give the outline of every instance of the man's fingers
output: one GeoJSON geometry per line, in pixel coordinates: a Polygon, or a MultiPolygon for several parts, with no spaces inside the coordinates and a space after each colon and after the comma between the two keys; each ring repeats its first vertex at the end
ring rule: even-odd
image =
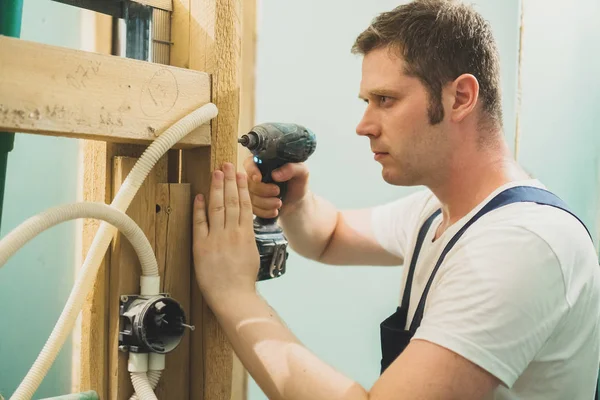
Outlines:
{"type": "Polygon", "coordinates": [[[273,183],[251,182],[249,185],[250,191],[255,195],[263,197],[273,197],[279,195],[280,190],[278,186],[273,183]]]}
{"type": "Polygon", "coordinates": [[[309,173],[308,169],[304,163],[288,163],[277,169],[272,172],[272,177],[274,181],[279,182],[284,182],[289,180],[293,178],[297,178],[302,177],[307,178],[309,173]]]}
{"type": "Polygon", "coordinates": [[[253,226],[253,215],[252,204],[248,188],[247,178],[246,174],[242,173],[237,173],[237,179],[239,194],[239,200],[240,210],[239,221],[241,226],[253,226]]]}
{"type": "Polygon", "coordinates": [[[212,178],[210,196],[209,207],[208,205],[209,213],[208,212],[210,229],[214,231],[223,229],[225,224],[224,188],[224,176],[223,172],[219,170],[214,170],[212,178]]]}
{"type": "Polygon", "coordinates": [[[207,219],[206,212],[206,207],[203,195],[198,194],[195,199],[194,203],[193,212],[193,235],[195,239],[203,239],[207,237],[209,232],[207,219]]]}
{"type": "Polygon", "coordinates": [[[281,200],[276,197],[266,197],[252,196],[251,199],[254,206],[266,210],[277,209],[281,208],[282,204],[281,200]]]}
{"type": "Polygon", "coordinates": [[[258,182],[262,179],[262,175],[259,169],[254,161],[253,156],[246,158],[243,163],[244,168],[249,179],[254,182],[258,182]]]}
{"type": "Polygon", "coordinates": [[[226,163],[223,165],[224,177],[224,190],[225,212],[225,226],[239,226],[239,199],[235,168],[232,163],[226,163]]]}
{"type": "Polygon", "coordinates": [[[254,214],[259,217],[264,218],[274,218],[278,216],[279,212],[277,209],[262,209],[254,206],[253,210],[254,214]]]}

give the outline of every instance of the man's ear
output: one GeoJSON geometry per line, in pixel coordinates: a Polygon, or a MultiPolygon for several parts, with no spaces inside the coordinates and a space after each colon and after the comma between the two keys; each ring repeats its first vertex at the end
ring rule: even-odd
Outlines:
{"type": "Polygon", "coordinates": [[[479,83],[475,76],[471,74],[462,74],[451,83],[447,88],[452,104],[449,112],[450,120],[454,122],[460,122],[465,118],[472,113],[476,106],[478,100],[479,90],[479,83]]]}

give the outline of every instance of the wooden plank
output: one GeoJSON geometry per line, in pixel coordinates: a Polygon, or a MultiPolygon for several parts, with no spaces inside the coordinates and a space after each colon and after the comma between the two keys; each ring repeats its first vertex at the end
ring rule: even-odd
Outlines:
{"type": "MultiPolygon", "coordinates": [[[[239,135],[246,133],[255,125],[255,76],[256,54],[256,26],[257,22],[256,5],[256,0],[244,0],[242,3],[242,25],[241,48],[240,103],[239,126],[239,135]]],[[[241,362],[234,353],[234,358],[232,375],[232,400],[246,400],[248,396],[248,374],[241,362]]],[[[245,147],[238,146],[238,169],[243,171],[243,160],[251,154],[245,147]]]]}
{"type": "MultiPolygon", "coordinates": [[[[212,77],[212,100],[219,108],[219,115],[212,121],[211,144],[210,151],[204,147],[183,152],[182,173],[182,181],[190,183],[192,196],[198,193],[208,196],[211,172],[218,166],[227,161],[237,164],[237,140],[239,117],[239,76],[241,49],[240,36],[241,9],[241,0],[190,0],[190,68],[210,73],[212,77]]],[[[214,315],[202,300],[197,283],[192,288],[192,320],[195,325],[202,325],[202,330],[197,329],[191,337],[191,373],[193,377],[204,376],[203,381],[191,381],[190,397],[194,399],[215,400],[230,399],[232,394],[233,360],[233,353],[229,343],[214,315]],[[204,369],[203,363],[211,367],[204,369]]],[[[196,282],[194,274],[192,282],[196,282]]]]}
{"type": "MultiPolygon", "coordinates": [[[[73,370],[79,369],[79,377],[78,382],[74,382],[73,392],[96,391],[101,399],[107,399],[108,379],[107,345],[108,333],[108,275],[111,251],[107,251],[98,271],[92,290],[88,294],[81,313],[81,325],[79,343],[74,345],[74,350],[79,352],[78,364],[74,361],[73,370]]],[[[81,145],[82,162],[79,166],[83,180],[83,201],[110,203],[112,194],[111,187],[112,153],[113,145],[105,142],[82,140],[81,145]]],[[[110,54],[112,37],[112,17],[103,14],[95,13],[95,52],[103,54],[110,54]]],[[[100,224],[97,220],[83,219],[81,245],[81,260],[85,259],[100,224]]]]}
{"type": "MultiPolygon", "coordinates": [[[[119,300],[121,295],[136,294],[140,292],[140,283],[139,279],[141,268],[137,257],[131,245],[121,234],[117,233],[113,242],[109,279],[110,283],[109,294],[109,308],[108,355],[109,371],[108,398],[112,400],[127,400],[134,393],[127,367],[128,354],[118,351],[119,313],[119,300]]],[[[146,235],[154,249],[155,248],[156,194],[156,184],[167,179],[163,176],[166,172],[166,161],[164,157],[160,162],[163,166],[158,165],[154,167],[142,185],[128,208],[127,213],[140,227],[146,235]]],[[[113,192],[116,193],[135,164],[138,158],[126,157],[115,157],[113,167],[113,179],[114,185],[113,192]]]]}
{"type": "MultiPolygon", "coordinates": [[[[81,324],[80,366],[73,366],[80,369],[79,391],[95,390],[102,399],[107,398],[107,336],[108,266],[110,262],[110,251],[108,251],[99,268],[93,288],[88,294],[82,311],[81,324]]],[[[110,159],[107,159],[106,143],[90,141],[85,141],[83,145],[84,159],[83,171],[84,187],[84,201],[109,203],[111,194],[110,180],[106,181],[110,176],[110,159]]],[[[90,219],[84,219],[82,235],[82,259],[85,259],[101,221],[90,219]]]]}
{"type": "MultiPolygon", "coordinates": [[[[179,119],[210,101],[210,79],[207,73],[107,55],[93,53],[36,43],[8,37],[0,37],[0,130],[24,132],[126,143],[148,144],[179,119]]],[[[178,148],[210,145],[210,127],[206,124],[186,136],[179,144],[178,148]]]]}
{"type": "MultiPolygon", "coordinates": [[[[192,239],[191,234],[191,200],[189,184],[159,184],[157,188],[156,241],[156,249],[161,279],[161,289],[180,303],[189,319],[190,311],[190,295],[191,283],[189,279],[191,271],[191,255],[190,251],[192,239]]],[[[166,368],[156,389],[158,399],[176,399],[185,400],[189,399],[190,372],[189,367],[190,354],[189,349],[190,331],[186,331],[179,346],[166,356],[166,368]]]]}

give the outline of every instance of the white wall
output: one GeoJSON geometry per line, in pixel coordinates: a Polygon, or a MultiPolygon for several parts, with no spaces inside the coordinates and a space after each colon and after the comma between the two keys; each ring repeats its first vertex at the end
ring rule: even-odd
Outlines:
{"type": "MultiPolygon", "coordinates": [[[[389,0],[367,1],[329,0],[261,0],[259,4],[256,104],[256,122],[277,121],[300,123],[314,130],[318,141],[317,150],[307,163],[311,170],[311,187],[317,193],[327,198],[340,208],[372,206],[407,194],[415,189],[390,187],[381,178],[379,165],[372,160],[368,140],[355,135],[355,127],[362,115],[364,105],[357,97],[360,78],[361,59],[349,53],[354,39],[378,13],[392,8],[403,2],[389,0]]],[[[292,252],[288,262],[288,273],[277,280],[259,284],[261,292],[302,342],[322,359],[368,388],[378,378],[380,357],[379,340],[379,322],[394,310],[398,302],[401,274],[401,268],[352,267],[348,268],[325,266],[303,259],[292,252]]],[[[516,76],[520,3],[516,1],[480,0],[476,5],[491,22],[499,43],[502,64],[506,133],[512,145],[514,137],[516,76]]],[[[252,380],[249,389],[249,399],[254,400],[266,398],[252,380]]]]}

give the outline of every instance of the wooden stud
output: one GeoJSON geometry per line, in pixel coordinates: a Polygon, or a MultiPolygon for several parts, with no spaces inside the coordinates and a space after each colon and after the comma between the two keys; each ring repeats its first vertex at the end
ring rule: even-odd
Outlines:
{"type": "MultiPolygon", "coordinates": [[[[255,125],[255,75],[256,53],[256,22],[257,24],[256,4],[256,0],[244,0],[242,3],[242,31],[240,99],[239,135],[246,133],[255,125]]],[[[246,400],[248,395],[248,374],[241,362],[234,353],[234,359],[232,377],[232,400],[246,400]]],[[[246,148],[239,146],[238,145],[238,170],[243,170],[243,160],[251,154],[246,148]]]]}
{"type": "MultiPolygon", "coordinates": [[[[212,121],[210,149],[204,148],[182,151],[182,181],[190,183],[192,196],[198,193],[208,194],[212,171],[227,161],[237,164],[237,141],[239,118],[239,75],[241,48],[240,38],[241,0],[192,0],[188,3],[182,0],[177,0],[174,4],[174,18],[184,19],[183,14],[189,10],[189,26],[183,26],[184,31],[189,28],[189,48],[187,54],[174,56],[174,60],[189,60],[189,68],[211,74],[212,92],[211,100],[216,104],[220,114],[212,121]]],[[[191,339],[191,360],[190,373],[195,378],[191,381],[190,399],[218,400],[230,399],[232,392],[233,362],[234,356],[228,340],[218,324],[214,315],[206,306],[199,291],[194,274],[192,274],[191,309],[192,321],[195,325],[203,327],[193,332],[191,339]],[[204,369],[204,364],[211,366],[204,369]]],[[[177,32],[179,27],[174,24],[172,38],[183,35],[177,32]]],[[[180,47],[178,51],[187,51],[180,47]]]]}
{"type": "MultiPolygon", "coordinates": [[[[191,272],[191,256],[190,252],[191,244],[191,205],[190,186],[186,184],[158,184],[156,194],[157,213],[156,218],[156,252],[161,280],[161,289],[180,303],[189,319],[190,311],[190,295],[191,283],[189,279],[191,272]]],[[[189,367],[190,354],[189,349],[190,331],[186,331],[178,347],[166,356],[166,368],[156,389],[158,399],[178,399],[185,400],[189,399],[190,372],[189,367]]]]}
{"type": "MultiPolygon", "coordinates": [[[[8,37],[0,37],[0,131],[13,131],[128,143],[148,144],[174,123],[192,111],[210,101],[210,81],[207,73],[107,55],[93,53],[36,43],[8,37]]],[[[205,146],[210,144],[210,127],[206,124],[186,136],[178,143],[177,148],[205,146]]]]}
{"type": "MultiPolygon", "coordinates": [[[[101,399],[105,399],[108,387],[107,352],[108,322],[107,318],[108,296],[108,267],[110,260],[110,251],[108,251],[101,264],[92,290],[88,294],[82,311],[81,328],[80,367],[79,391],[95,390],[101,399]]],[[[83,145],[84,159],[83,171],[84,181],[84,190],[83,201],[110,203],[111,197],[111,187],[110,183],[111,159],[107,157],[107,143],[90,141],[85,141],[83,145]]],[[[83,223],[82,240],[82,259],[85,259],[100,224],[99,220],[85,219],[83,223]]]]}
{"type": "MultiPolygon", "coordinates": [[[[108,304],[108,275],[110,259],[110,251],[107,252],[101,264],[92,289],[88,294],[82,310],[80,336],[80,344],[74,348],[79,350],[79,365],[72,366],[79,369],[79,377],[78,382],[74,382],[73,392],[96,391],[101,399],[107,399],[108,379],[107,348],[108,328],[107,308],[108,304]]],[[[81,144],[82,162],[79,166],[83,177],[83,201],[109,203],[112,197],[111,182],[112,161],[113,145],[105,142],[83,140],[81,144]]],[[[95,30],[96,36],[94,51],[101,54],[110,54],[112,38],[112,17],[96,12],[95,17],[96,26],[95,30]]],[[[100,224],[100,221],[83,219],[81,247],[82,260],[85,258],[100,224]]]]}

